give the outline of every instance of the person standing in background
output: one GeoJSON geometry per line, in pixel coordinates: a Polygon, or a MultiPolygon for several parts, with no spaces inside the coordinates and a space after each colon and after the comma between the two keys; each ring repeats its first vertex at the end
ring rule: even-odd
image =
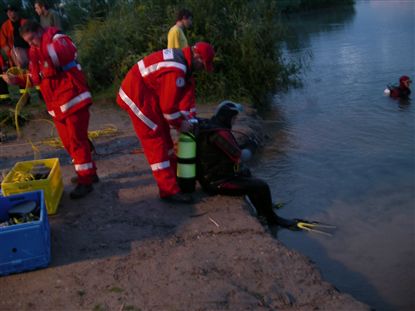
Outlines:
{"type": "Polygon", "coordinates": [[[183,9],[178,12],[175,25],[171,27],[168,33],[168,43],[167,48],[183,48],[189,45],[183,30],[192,27],[192,19],[193,17],[192,12],[186,9],[183,9]]]}
{"type": "Polygon", "coordinates": [[[45,1],[40,0],[36,0],[34,3],[34,7],[36,12],[39,16],[40,20],[40,25],[44,28],[50,27],[54,27],[62,31],[62,27],[60,18],[58,13],[52,9],[51,10],[45,2],[45,1]]]}
{"type": "MultiPolygon", "coordinates": [[[[19,34],[19,29],[27,20],[20,17],[18,8],[12,5],[8,5],[5,10],[8,18],[2,25],[0,31],[0,47],[6,58],[1,61],[2,73],[4,73],[11,67],[16,66],[22,68],[26,68],[28,64],[28,52],[29,46],[19,34]]],[[[1,79],[0,82],[0,100],[6,102],[11,101],[7,84],[1,79]]],[[[21,88],[19,93],[23,94],[26,89],[21,88]]]]}

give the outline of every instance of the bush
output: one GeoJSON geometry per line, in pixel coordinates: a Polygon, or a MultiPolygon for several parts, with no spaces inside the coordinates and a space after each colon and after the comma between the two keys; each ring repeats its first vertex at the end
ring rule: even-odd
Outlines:
{"type": "Polygon", "coordinates": [[[75,29],[74,36],[79,49],[80,59],[93,89],[100,90],[107,88],[114,82],[117,86],[131,66],[146,54],[167,47],[167,30],[174,24],[176,10],[183,7],[190,9],[194,14],[193,28],[186,34],[190,44],[200,41],[208,41],[214,45],[217,56],[215,60],[215,72],[212,76],[202,72],[197,75],[197,93],[199,102],[217,100],[225,98],[248,101],[259,107],[267,104],[267,96],[272,93],[279,87],[287,87],[290,83],[290,77],[296,70],[296,66],[284,64],[278,45],[283,35],[283,27],[279,24],[277,0],[259,0],[255,1],[233,0],[224,1],[216,0],[205,1],[201,0],[174,1],[156,0],[142,0],[140,1],[120,1],[108,15],[106,19],[95,19],[75,29]]]}
{"type": "Polygon", "coordinates": [[[99,19],[94,19],[83,25],[79,25],[75,28],[73,36],[77,44],[79,53],[79,58],[81,63],[84,68],[91,86],[95,90],[102,90],[108,87],[113,83],[118,84],[125,74],[136,61],[150,52],[164,47],[161,38],[157,37],[162,35],[162,23],[165,22],[165,16],[161,12],[161,8],[151,4],[152,1],[146,1],[150,3],[143,5],[133,5],[129,3],[125,3],[111,12],[105,20],[99,19]]]}

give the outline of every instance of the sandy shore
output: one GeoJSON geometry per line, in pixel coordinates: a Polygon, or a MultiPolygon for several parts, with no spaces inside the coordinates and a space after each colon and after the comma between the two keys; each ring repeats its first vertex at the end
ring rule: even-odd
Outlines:
{"type": "MultiPolygon", "coordinates": [[[[197,190],[197,203],[190,205],[172,205],[159,200],[157,188],[126,113],[111,104],[95,104],[92,109],[90,130],[102,129],[106,124],[114,124],[118,129],[116,136],[100,137],[95,140],[97,151],[96,160],[101,180],[88,197],[78,201],[71,201],[68,194],[72,187],[69,179],[75,174],[65,151],[39,144],[42,158],[59,157],[65,186],[65,191],[57,214],[50,217],[52,241],[52,263],[46,269],[0,277],[0,310],[226,310],[369,310],[369,307],[338,291],[330,284],[323,280],[317,268],[304,256],[283,246],[251,215],[247,206],[242,199],[219,196],[209,197],[197,190]]],[[[33,159],[33,151],[28,143],[21,139],[0,144],[0,169],[4,170],[13,166],[15,162],[33,159]]],[[[35,143],[50,135],[53,128],[48,122],[34,121],[24,127],[24,137],[35,143]]],[[[260,121],[251,117],[244,117],[239,125],[240,130],[260,135],[260,121]]],[[[202,106],[202,111],[207,116],[213,109],[202,106]]],[[[38,113],[37,120],[46,116],[38,113]]]]}

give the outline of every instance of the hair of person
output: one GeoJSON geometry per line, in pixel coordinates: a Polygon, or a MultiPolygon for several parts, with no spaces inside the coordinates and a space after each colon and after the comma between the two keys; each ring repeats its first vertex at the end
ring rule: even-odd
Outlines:
{"type": "Polygon", "coordinates": [[[22,36],[27,33],[32,32],[36,32],[44,28],[37,22],[33,20],[28,20],[27,22],[22,25],[19,29],[19,32],[21,36],[22,36]]]}
{"type": "Polygon", "coordinates": [[[45,9],[49,9],[49,7],[47,3],[45,2],[47,1],[37,0],[33,3],[36,4],[37,4],[41,7],[44,7],[45,9]]]}
{"type": "Polygon", "coordinates": [[[176,21],[179,21],[185,18],[186,19],[193,17],[193,15],[191,11],[187,9],[182,9],[178,11],[176,21]]]}

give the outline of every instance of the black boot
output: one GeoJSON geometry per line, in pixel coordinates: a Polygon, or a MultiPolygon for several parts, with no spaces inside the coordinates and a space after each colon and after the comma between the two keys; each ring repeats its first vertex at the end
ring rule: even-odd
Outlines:
{"type": "MultiPolygon", "coordinates": [[[[97,174],[96,174],[92,176],[92,183],[97,183],[99,182],[99,178],[97,174]]],[[[76,184],[78,184],[78,176],[75,176],[71,178],[71,183],[76,184]]]]}
{"type": "Polygon", "coordinates": [[[166,197],[162,198],[163,200],[168,202],[175,203],[189,204],[193,203],[193,197],[189,194],[180,192],[173,195],[166,197]]]}
{"type": "Polygon", "coordinates": [[[265,216],[268,224],[271,225],[275,225],[279,226],[283,228],[291,229],[295,229],[296,227],[297,222],[295,220],[283,218],[278,216],[274,214],[270,214],[265,216]]]}
{"type": "Polygon", "coordinates": [[[84,197],[88,194],[93,190],[93,188],[92,184],[87,185],[83,184],[77,184],[77,185],[70,193],[70,198],[73,199],[78,199],[84,197]]]}

